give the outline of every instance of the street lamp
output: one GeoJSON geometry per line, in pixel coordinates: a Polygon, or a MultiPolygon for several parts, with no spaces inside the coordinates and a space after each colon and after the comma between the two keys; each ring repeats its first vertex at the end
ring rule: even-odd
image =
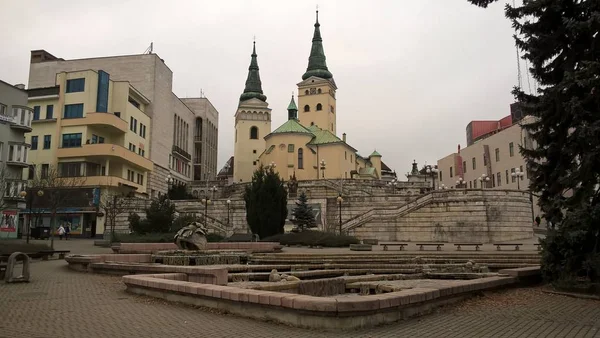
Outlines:
{"type": "Polygon", "coordinates": [[[210,190],[212,195],[212,199],[216,198],[215,197],[215,194],[217,190],[218,190],[216,186],[213,186],[213,187],[208,190],[210,190]]]}
{"type": "Polygon", "coordinates": [[[322,178],[324,178],[325,171],[326,167],[326,163],[325,160],[322,160],[320,163],[320,167],[322,174],[322,178]]]}
{"type": "Polygon", "coordinates": [[[486,186],[488,181],[489,183],[490,178],[484,173],[477,179],[480,181],[481,185],[481,189],[484,189],[484,181],[486,186]]]}
{"type": "Polygon", "coordinates": [[[520,190],[520,181],[524,175],[524,173],[520,171],[520,169],[519,168],[515,168],[515,170],[512,174],[511,172],[511,176],[517,180],[518,190],[520,190]]]}
{"type": "Polygon", "coordinates": [[[439,186],[439,190],[444,190],[448,188],[444,185],[446,184],[441,184],[441,186],[439,186]]]}
{"type": "Polygon", "coordinates": [[[230,208],[231,200],[228,199],[226,202],[227,204],[227,223],[229,227],[230,224],[230,208]]]}
{"type": "Polygon", "coordinates": [[[430,165],[426,165],[426,171],[425,182],[427,182],[427,176],[431,175],[432,177],[432,186],[435,191],[435,181],[437,174],[439,170],[434,166],[430,165]]]}
{"type": "Polygon", "coordinates": [[[463,187],[463,183],[465,184],[465,188],[466,188],[466,184],[463,179],[462,177],[458,177],[460,178],[456,181],[457,187],[457,188],[461,188],[463,187]]]}
{"type": "Polygon", "coordinates": [[[211,200],[207,198],[203,198],[201,201],[204,205],[204,224],[205,228],[207,228],[208,216],[207,211],[208,213],[208,204],[210,204],[211,200]]]}
{"type": "MultiPolygon", "coordinates": [[[[26,208],[28,209],[29,213],[29,218],[27,224],[27,229],[26,242],[28,245],[30,238],[30,232],[32,217],[32,208],[34,196],[33,194],[29,194],[29,198],[26,201],[26,208]]],[[[27,191],[21,191],[19,194],[20,197],[24,199],[28,196],[27,191]]],[[[38,197],[42,197],[45,193],[41,190],[38,190],[37,195],[38,197]]]]}
{"type": "Polygon", "coordinates": [[[172,187],[174,182],[174,178],[169,174],[168,174],[165,180],[168,186],[167,195],[168,198],[170,198],[169,193],[172,187]]]}
{"type": "Polygon", "coordinates": [[[341,195],[342,194],[338,195],[337,200],[339,211],[339,233],[341,236],[342,232],[342,205],[343,199],[341,195]]]}
{"type": "Polygon", "coordinates": [[[398,183],[398,181],[395,177],[392,181],[388,182],[388,185],[392,187],[393,190],[392,190],[395,195],[396,189],[396,187],[398,183]]]}

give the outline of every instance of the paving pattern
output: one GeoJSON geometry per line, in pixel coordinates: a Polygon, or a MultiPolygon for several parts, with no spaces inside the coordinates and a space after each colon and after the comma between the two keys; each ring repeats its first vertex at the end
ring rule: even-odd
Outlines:
{"type": "MultiPolygon", "coordinates": [[[[309,337],[313,338],[338,337],[395,337],[406,336],[429,337],[600,337],[600,302],[543,293],[539,288],[515,289],[497,292],[439,309],[429,315],[375,328],[345,332],[326,332],[301,329],[224,314],[127,294],[119,277],[81,273],[68,270],[66,262],[57,260],[32,263],[32,282],[28,284],[0,284],[0,337],[27,338],[162,337],[204,337],[208,338],[227,337],[309,337]]],[[[85,246],[84,242],[68,244],[73,247],[85,246]]],[[[89,250],[101,251],[100,247],[89,250]]]]}

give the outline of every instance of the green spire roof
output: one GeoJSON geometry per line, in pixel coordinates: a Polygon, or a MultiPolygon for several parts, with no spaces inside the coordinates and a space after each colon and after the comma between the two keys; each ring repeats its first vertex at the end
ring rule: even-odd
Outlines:
{"type": "Polygon", "coordinates": [[[369,157],[382,157],[381,153],[380,155],[376,150],[374,150],[369,157]]]}
{"type": "Polygon", "coordinates": [[[302,77],[303,80],[305,80],[312,76],[319,77],[325,79],[330,79],[334,76],[332,74],[328,69],[326,63],[326,58],[324,52],[320,30],[320,25],[318,21],[318,10],[316,13],[316,20],[313,38],[311,52],[309,58],[309,63],[306,71],[302,77]]]}
{"type": "Polygon", "coordinates": [[[292,97],[287,109],[290,110],[298,110],[297,106],[294,99],[294,98],[293,94],[292,97]]]}
{"type": "Polygon", "coordinates": [[[297,113],[298,109],[294,99],[294,98],[293,94],[292,97],[287,109],[288,111],[288,120],[295,119],[297,119],[297,113]]]}
{"type": "Polygon", "coordinates": [[[253,51],[251,55],[251,62],[249,68],[248,76],[245,84],[245,88],[243,93],[240,97],[240,101],[245,101],[254,98],[256,98],[264,102],[266,101],[267,97],[263,94],[261,82],[259,72],[259,66],[258,66],[255,42],[253,44],[253,51]]]}

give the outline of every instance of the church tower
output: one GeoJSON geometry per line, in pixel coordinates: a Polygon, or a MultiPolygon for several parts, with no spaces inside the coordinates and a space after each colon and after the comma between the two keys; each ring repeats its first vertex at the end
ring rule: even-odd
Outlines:
{"type": "Polygon", "coordinates": [[[307,69],[302,77],[303,81],[297,84],[298,88],[298,106],[299,110],[298,117],[300,123],[306,127],[316,125],[320,128],[336,134],[336,92],[337,88],[332,74],[328,69],[326,63],[326,59],[323,47],[317,10],[312,42],[312,46],[307,69]]]}
{"type": "Polygon", "coordinates": [[[249,69],[244,91],[240,97],[240,101],[235,116],[234,167],[234,183],[247,182],[251,181],[254,170],[258,167],[258,159],[260,155],[265,149],[265,142],[264,137],[271,132],[271,111],[266,101],[267,97],[263,94],[258,65],[255,43],[254,42],[249,69]]]}

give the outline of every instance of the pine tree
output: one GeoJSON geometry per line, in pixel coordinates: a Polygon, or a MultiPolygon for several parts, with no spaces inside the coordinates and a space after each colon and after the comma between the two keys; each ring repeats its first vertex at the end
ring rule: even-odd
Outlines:
{"type": "Polygon", "coordinates": [[[246,220],[253,234],[258,234],[261,239],[270,236],[283,233],[285,221],[287,217],[287,193],[285,189],[284,184],[279,175],[272,167],[266,168],[261,165],[253,174],[252,182],[245,188],[244,198],[246,206],[246,220]]]}
{"type": "Polygon", "coordinates": [[[308,200],[305,192],[301,192],[295,207],[292,212],[294,218],[293,222],[301,231],[305,229],[317,227],[315,216],[311,207],[307,203],[308,200]]]}
{"type": "MultiPolygon", "coordinates": [[[[517,45],[531,65],[531,74],[542,85],[534,95],[527,94],[518,88],[513,91],[524,113],[534,117],[534,122],[523,126],[537,145],[534,149],[519,149],[526,159],[531,178],[530,189],[540,196],[539,203],[545,218],[557,229],[551,229],[543,243],[542,269],[546,279],[551,281],[560,280],[572,281],[579,277],[587,277],[590,282],[600,282],[600,76],[600,0],[528,0],[521,6],[506,6],[505,14],[512,22],[517,32],[515,39],[517,45]]],[[[468,0],[477,5],[485,7],[496,0],[468,0]]]]}

